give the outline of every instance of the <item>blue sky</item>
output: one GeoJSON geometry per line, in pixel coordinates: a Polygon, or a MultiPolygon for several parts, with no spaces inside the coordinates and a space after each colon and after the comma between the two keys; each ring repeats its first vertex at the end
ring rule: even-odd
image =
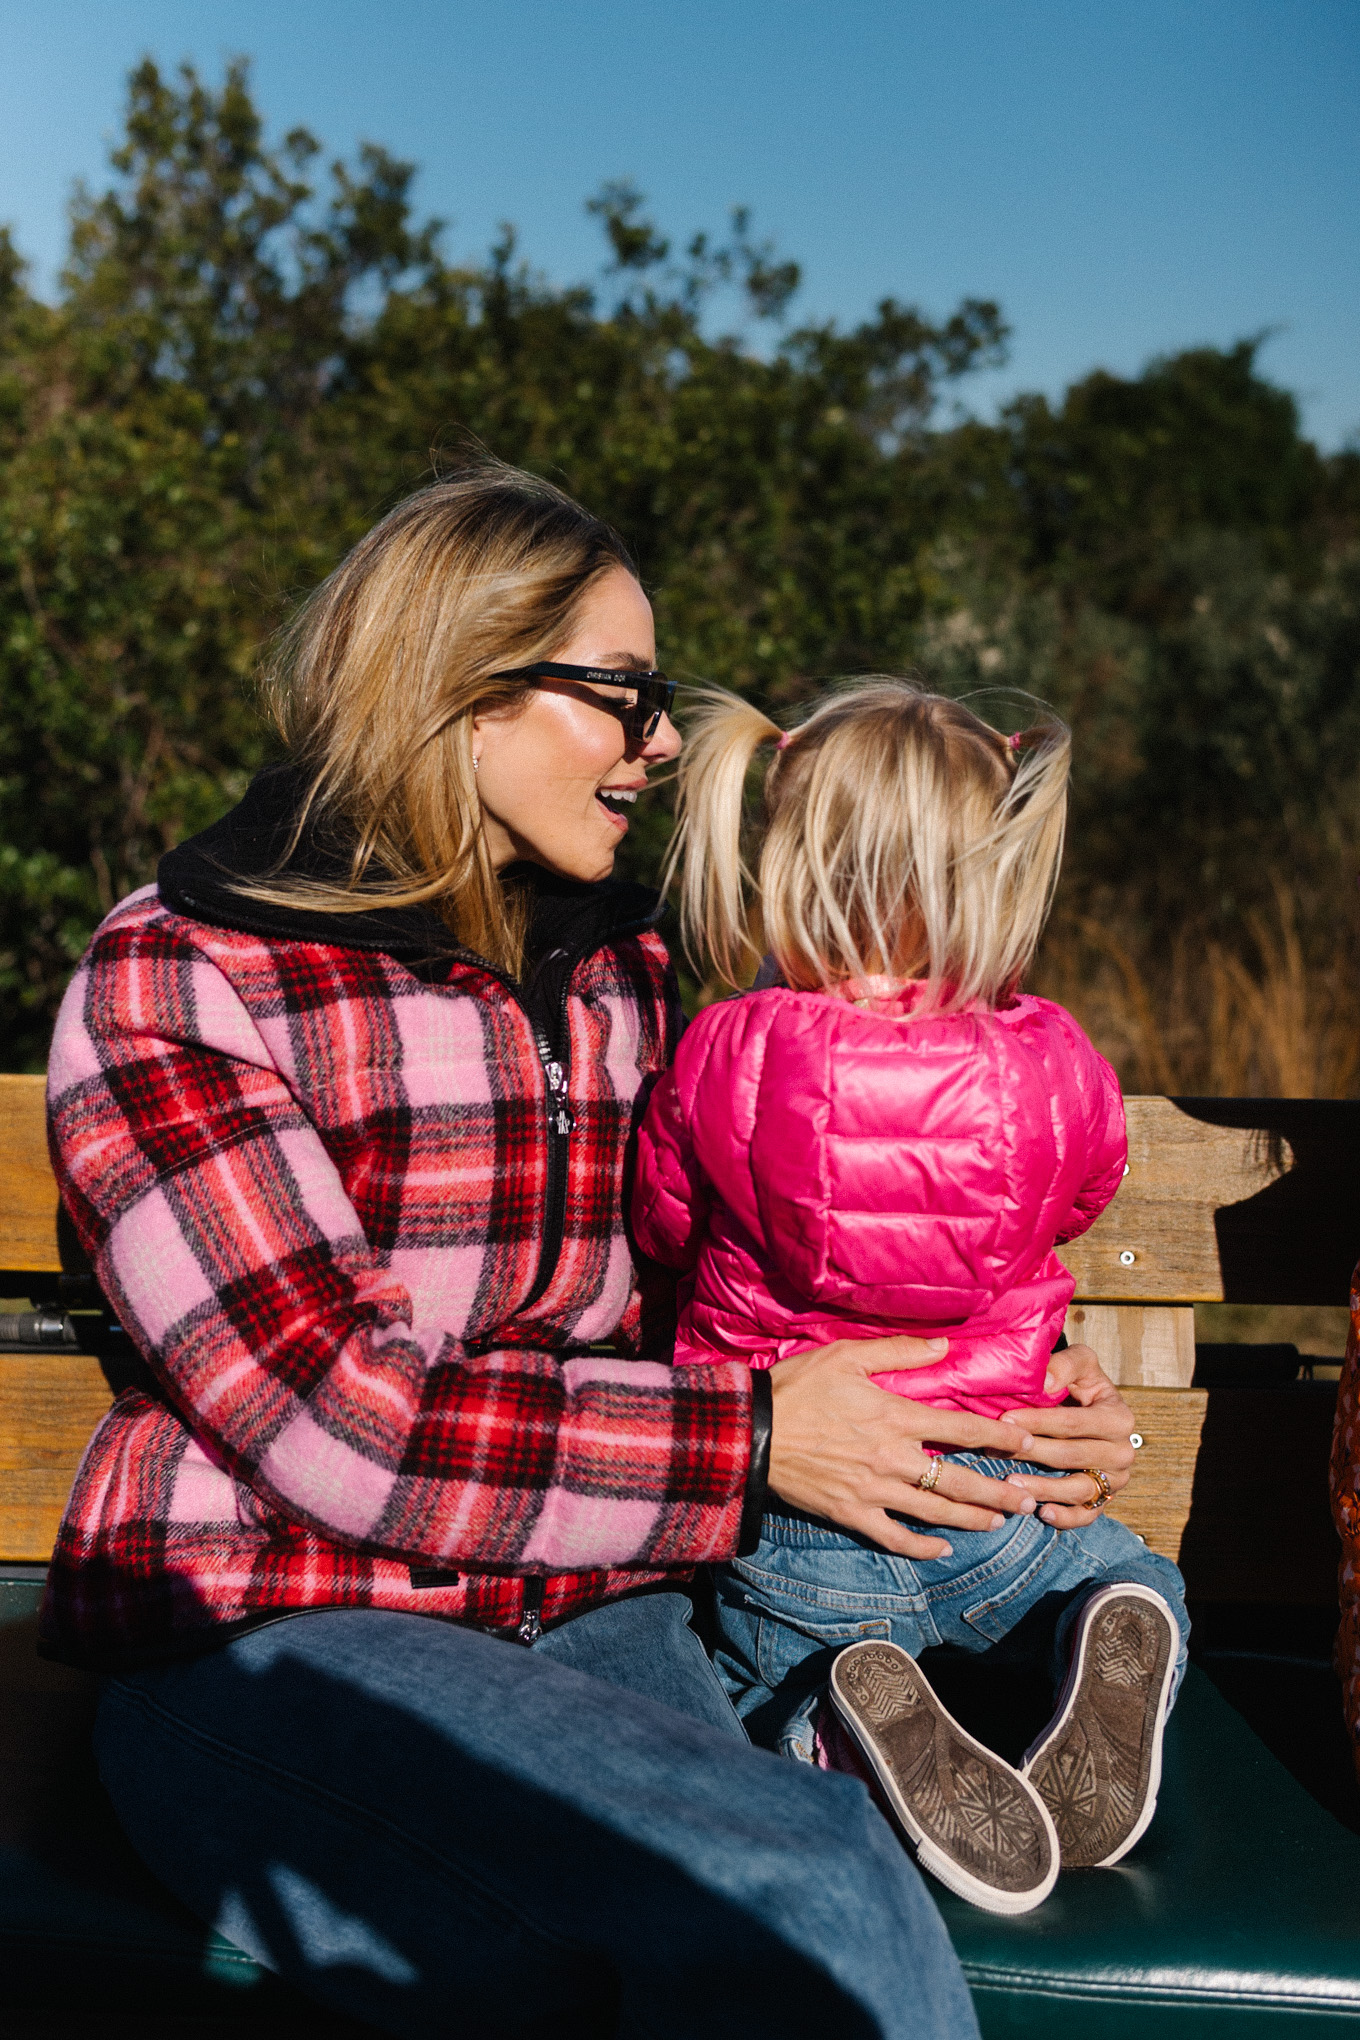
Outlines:
{"type": "Polygon", "coordinates": [[[421,164],[418,205],[449,220],[454,253],[482,252],[503,219],[516,222],[525,256],[559,282],[592,276],[601,246],[582,201],[607,178],[631,177],[672,235],[720,227],[734,202],[753,206],[756,226],[805,267],[796,314],[856,321],[888,293],[942,315],[965,293],[998,297],[1015,330],[1010,366],[967,384],[967,402],[985,415],[1012,389],[1060,390],[1095,365],[1129,374],[1153,354],[1278,328],[1261,359],[1268,373],[1299,395],[1308,427],[1327,447],[1360,435],[1360,0],[745,0],[135,0],[0,0],[0,211],[48,289],[63,251],[65,203],[75,176],[98,183],[130,66],[146,51],[168,66],[188,55],[214,79],[229,52],[252,56],[257,96],[272,128],[306,124],[336,153],[373,138],[421,164]]]}

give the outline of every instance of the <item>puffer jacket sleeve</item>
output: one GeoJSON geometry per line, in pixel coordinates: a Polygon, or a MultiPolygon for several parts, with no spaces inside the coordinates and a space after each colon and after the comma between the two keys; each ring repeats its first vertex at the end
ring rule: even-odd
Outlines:
{"type": "Polygon", "coordinates": [[[634,1237],[644,1253],[667,1266],[686,1272],[695,1266],[707,1227],[709,1201],[700,1170],[675,1068],[662,1074],[653,1090],[639,1131],[631,1210],[634,1237]]]}
{"type": "Polygon", "coordinates": [[[1059,1009],[1068,1039],[1067,1046],[1085,1113],[1085,1126],[1077,1131],[1085,1141],[1085,1171],[1082,1184],[1056,1237],[1060,1244],[1082,1235],[1110,1204],[1121,1184],[1127,1159],[1127,1138],[1123,1100],[1117,1075],[1111,1065],[1098,1052],[1073,1017],[1059,1009]]]}
{"type": "Polygon", "coordinates": [[[672,1067],[656,1085],[641,1131],[632,1207],[635,1235],[644,1252],[674,1268],[693,1268],[706,1232],[712,1197],[717,1197],[753,1234],[760,1235],[761,1221],[750,1156],[769,1015],[768,999],[749,995],[718,1002],[704,1009],[684,1032],[672,1067]]]}
{"type": "Polygon", "coordinates": [[[335,1540],[398,1558],[513,1572],[689,1564],[729,1556],[736,1546],[751,1448],[749,1371],[738,1363],[676,1369],[665,1363],[511,1350],[470,1355],[447,1327],[413,1320],[412,1297],[374,1252],[332,1159],[230,981],[173,921],[164,915],[98,938],[67,994],[57,1029],[49,1075],[51,1147],[64,1198],[111,1306],[191,1433],[255,1506],[335,1540]]]}

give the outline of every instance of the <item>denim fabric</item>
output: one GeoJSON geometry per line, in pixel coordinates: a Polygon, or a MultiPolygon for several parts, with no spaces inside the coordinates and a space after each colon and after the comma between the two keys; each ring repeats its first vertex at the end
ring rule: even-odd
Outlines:
{"type": "MultiPolygon", "coordinates": [[[[1182,1632],[1175,1685],[1183,1675],[1189,1626],[1181,1574],[1171,1562],[1152,1552],[1126,1527],[1103,1515],[1085,1529],[1059,1531],[1032,1516],[1012,1516],[996,1532],[947,1531],[953,1555],[929,1561],[900,1558],[817,1519],[791,1513],[767,1515],[756,1553],[718,1569],[716,1576],[718,1639],[714,1663],[755,1741],[805,1759],[812,1753],[812,1716],[837,1652],[866,1637],[892,1640],[915,1657],[941,1645],[972,1654],[990,1652],[997,1666],[1043,1660],[1056,1689],[1066,1674],[1072,1628],[1089,1593],[1106,1585],[1137,1582],[1152,1588],[1167,1600],[1182,1632]]],[[[960,1453],[950,1460],[996,1479],[1018,1469],[1048,1474],[1051,1469],[960,1453]]]]}
{"type": "Polygon", "coordinates": [[[548,1632],[532,1650],[458,1625],[401,1613],[347,1609],[306,1614],[246,1634],[194,1659],[108,1679],[95,1730],[101,1774],[127,1833],[153,1871],[201,1917],[313,1998],[395,2035],[493,2034],[512,2040],[692,2040],[976,2040],[977,2027],[958,1961],[916,1869],[857,1781],[782,1762],[751,1746],[687,1622],[689,1597],[670,1591],[610,1603],[548,1632]]]}

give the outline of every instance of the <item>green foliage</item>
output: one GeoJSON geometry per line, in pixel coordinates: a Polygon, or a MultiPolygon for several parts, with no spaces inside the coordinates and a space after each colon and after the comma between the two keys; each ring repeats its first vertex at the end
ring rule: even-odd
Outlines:
{"type": "MultiPolygon", "coordinates": [[[[226,807],[270,750],[249,679],[268,634],[386,507],[472,440],[561,481],[626,532],[656,599],[664,663],[679,674],[717,678],[791,712],[830,674],[914,665],[945,685],[1024,688],[1054,700],[1077,724],[1077,795],[1062,926],[1112,913],[1146,934],[1176,920],[1233,940],[1283,867],[1323,901],[1353,860],[1360,715],[1360,457],[1324,458],[1301,436],[1294,401],[1259,374],[1256,341],[1156,362],[1136,380],[1093,374],[1058,406],[1021,398],[996,425],[938,422],[941,393],[1004,353],[1007,331],[996,304],[969,300],[939,323],[889,298],[859,327],[791,323],[799,273],[736,212],[724,237],[695,234],[678,253],[629,185],[608,185],[593,201],[610,263],[598,287],[552,287],[523,265],[509,229],[480,265],[455,267],[409,205],[412,169],[373,146],[327,169],[304,130],[267,143],[240,63],[214,92],[187,68],[172,82],[147,63],[135,73],[109,191],[77,198],[59,303],[33,299],[8,239],[0,237],[0,979],[9,1066],[41,1066],[54,1005],[92,924],[120,895],[152,878],[160,851],[226,807]]],[[[629,844],[634,869],[653,869],[669,823],[660,800],[629,844]]]]}

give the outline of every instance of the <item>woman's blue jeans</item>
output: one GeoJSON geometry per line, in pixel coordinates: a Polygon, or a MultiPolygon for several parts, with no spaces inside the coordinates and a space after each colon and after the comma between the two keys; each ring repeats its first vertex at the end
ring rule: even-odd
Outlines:
{"type": "Polygon", "coordinates": [[[974,2013],[958,1963],[916,1868],[856,1780],[785,1762],[751,1746],[692,1630],[683,1593],[627,1597],[548,1631],[532,1649],[430,1618],[363,1610],[313,1612],[252,1631],[199,1657],[108,1679],[95,1732],[101,1774],[128,1835],[153,1872],[202,1918],[313,1998],[397,2035],[469,2034],[490,2040],[634,2039],[976,2040],[974,2013]]]}
{"type": "MultiPolygon", "coordinates": [[[[987,1658],[987,1677],[995,1683],[1034,1667],[1045,1671],[1055,1692],[1067,1672],[1072,1632],[1086,1598],[1103,1587],[1134,1582],[1154,1589],[1167,1601],[1182,1633],[1176,1684],[1184,1672],[1189,1626],[1182,1578],[1174,1563],[1150,1551],[1127,1527],[1101,1514],[1085,1529],[1057,1531],[1033,1515],[1008,1517],[997,1531],[946,1531],[953,1555],[928,1561],[901,1558],[818,1519],[783,1512],[767,1516],[757,1552],[720,1569],[717,1576],[717,1669],[755,1741],[810,1760],[816,1707],[838,1650],[867,1638],[891,1639],[915,1657],[940,1647],[987,1658]]],[[[1016,1462],[955,1453],[950,1460],[997,1480],[1016,1469],[1016,1462]]],[[[1020,1470],[1050,1472],[1036,1464],[1020,1470]]]]}

